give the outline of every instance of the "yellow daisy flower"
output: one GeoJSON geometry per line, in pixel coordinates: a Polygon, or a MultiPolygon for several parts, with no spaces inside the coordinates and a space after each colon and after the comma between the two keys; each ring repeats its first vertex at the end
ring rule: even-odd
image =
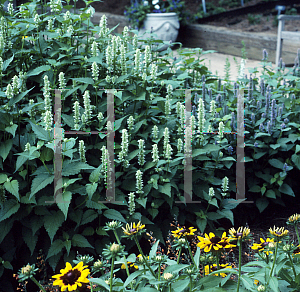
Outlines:
{"type": "Polygon", "coordinates": [[[275,227],[274,225],[273,229],[271,228],[270,227],[269,232],[274,236],[278,237],[282,237],[287,235],[289,231],[287,230],[283,227],[279,228],[280,227],[275,227]]]}
{"type": "MultiPolygon", "coordinates": [[[[228,264],[221,264],[219,265],[220,269],[228,268],[232,268],[232,266],[228,264]]],[[[205,265],[204,269],[205,275],[208,275],[210,272],[209,265],[205,265]]],[[[212,266],[211,264],[211,272],[216,271],[217,271],[217,264],[213,264],[212,266]]],[[[220,276],[221,274],[221,277],[225,277],[228,275],[224,273],[219,273],[220,276]]],[[[218,274],[214,274],[214,276],[217,276],[218,274]]]]}
{"type": "Polygon", "coordinates": [[[174,237],[179,239],[180,238],[183,236],[184,237],[188,235],[194,235],[194,232],[198,229],[196,229],[192,227],[187,228],[189,229],[181,228],[177,228],[177,230],[175,231],[170,231],[172,232],[174,237]]]}
{"type": "Polygon", "coordinates": [[[229,239],[226,235],[226,232],[223,233],[221,239],[219,236],[215,236],[215,234],[211,232],[210,232],[208,236],[205,232],[205,237],[203,237],[197,236],[200,242],[197,245],[200,249],[204,249],[204,252],[207,252],[211,251],[212,248],[216,251],[223,248],[229,248],[237,246],[235,245],[230,244],[229,239]]]}
{"type": "Polygon", "coordinates": [[[298,213],[291,215],[288,219],[288,223],[293,224],[299,223],[300,219],[300,214],[296,214],[298,213]]]}
{"type": "Polygon", "coordinates": [[[237,239],[235,240],[247,237],[250,233],[250,229],[247,227],[239,227],[237,231],[233,228],[229,229],[229,233],[232,239],[237,239]]]}
{"type": "Polygon", "coordinates": [[[264,239],[260,238],[260,243],[254,243],[252,247],[251,245],[251,249],[261,251],[263,251],[268,255],[273,252],[270,251],[265,251],[264,248],[269,245],[270,242],[274,243],[274,239],[271,239],[267,238],[266,241],[264,239]]]}
{"type": "Polygon", "coordinates": [[[142,225],[139,220],[139,222],[137,224],[133,223],[132,222],[130,226],[127,222],[126,227],[126,229],[122,227],[124,234],[128,235],[129,236],[137,233],[144,228],[145,228],[145,225],[142,225]]]}
{"type": "MultiPolygon", "coordinates": [[[[135,267],[133,268],[138,269],[138,267],[135,263],[129,262],[127,262],[128,267],[135,267]]],[[[122,264],[121,269],[126,269],[125,264],[122,264]]]]}
{"type": "Polygon", "coordinates": [[[54,286],[61,286],[61,291],[66,291],[64,290],[68,289],[68,291],[73,291],[77,290],[77,287],[81,287],[83,282],[84,283],[89,283],[89,281],[87,278],[88,274],[89,276],[90,270],[88,269],[84,269],[88,266],[83,266],[83,262],[79,262],[73,269],[69,262],[66,263],[66,268],[60,270],[60,274],[52,276],[52,278],[56,278],[56,279],[53,283],[54,286]]]}

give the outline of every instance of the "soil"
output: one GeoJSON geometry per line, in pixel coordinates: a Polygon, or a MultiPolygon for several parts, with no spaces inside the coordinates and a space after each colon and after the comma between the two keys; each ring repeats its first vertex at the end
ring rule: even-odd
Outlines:
{"type": "MultiPolygon", "coordinates": [[[[259,11],[255,13],[249,13],[244,15],[240,15],[223,17],[219,17],[215,20],[211,21],[207,20],[200,20],[201,23],[217,26],[226,27],[231,30],[250,32],[265,32],[275,34],[277,34],[277,20],[276,22],[277,11],[274,9],[266,9],[263,11],[259,11]]],[[[103,2],[95,2],[91,4],[97,12],[106,12],[119,15],[124,15],[125,7],[131,5],[131,0],[103,0],[103,2]]],[[[202,1],[189,0],[185,0],[185,6],[190,13],[194,13],[200,11],[202,1]]],[[[300,28],[300,20],[298,21],[287,21],[284,29],[290,31],[295,31],[297,27],[300,28]]],[[[249,1],[245,1],[244,7],[252,6],[262,2],[262,0],[253,0],[249,1]]],[[[209,0],[209,4],[218,7],[220,0],[209,0]]],[[[77,2],[76,7],[80,8],[85,7],[85,3],[81,0],[77,2]]],[[[300,4],[294,4],[293,8],[296,8],[300,13],[300,4]]],[[[285,9],[291,9],[292,7],[287,5],[285,9]]],[[[229,10],[233,9],[229,7],[225,7],[229,10]]]]}

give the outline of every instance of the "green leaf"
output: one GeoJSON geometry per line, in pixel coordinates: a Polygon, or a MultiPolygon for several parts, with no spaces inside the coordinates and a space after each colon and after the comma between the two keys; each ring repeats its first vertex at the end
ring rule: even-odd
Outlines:
{"type": "Polygon", "coordinates": [[[100,165],[97,169],[93,170],[89,177],[89,181],[92,183],[95,183],[93,182],[97,183],[99,180],[102,166],[100,165]]]}
{"type": "Polygon", "coordinates": [[[26,157],[22,156],[18,156],[16,163],[16,171],[15,169],[14,173],[29,159],[26,157]]]}
{"type": "Polygon", "coordinates": [[[44,216],[44,226],[50,238],[52,244],[52,242],[54,237],[57,231],[62,224],[65,220],[63,213],[60,211],[52,211],[51,213],[53,214],[44,216]]]}
{"type": "Polygon", "coordinates": [[[292,160],[298,169],[300,170],[300,155],[293,154],[292,156],[292,160]]]}
{"type": "Polygon", "coordinates": [[[99,278],[92,278],[88,280],[92,283],[93,283],[97,284],[103,287],[108,291],[110,291],[110,288],[103,279],[99,278]]]}
{"type": "Polygon", "coordinates": [[[223,210],[217,210],[217,214],[218,213],[224,216],[224,218],[226,218],[230,220],[233,226],[234,224],[233,212],[231,210],[225,209],[223,210]]]}
{"type": "Polygon", "coordinates": [[[56,203],[58,207],[63,213],[65,217],[65,221],[67,218],[69,206],[71,202],[72,197],[72,193],[70,191],[66,191],[62,193],[62,197],[60,198],[56,197],[56,203]]]}
{"type": "Polygon", "coordinates": [[[137,277],[143,273],[143,271],[139,270],[137,271],[136,271],[128,276],[124,284],[123,285],[124,289],[125,288],[137,277]]]}
{"type": "Polygon", "coordinates": [[[31,189],[31,193],[29,199],[29,200],[38,192],[44,188],[49,184],[51,184],[54,180],[54,175],[48,174],[48,173],[46,174],[41,174],[34,178],[32,182],[31,189]]]}
{"type": "Polygon", "coordinates": [[[220,207],[222,208],[231,210],[237,207],[240,203],[244,201],[246,199],[237,199],[239,200],[233,199],[223,199],[221,202],[221,203],[220,207]]]}
{"type": "Polygon", "coordinates": [[[300,145],[296,145],[295,153],[296,155],[299,151],[300,153],[300,145]]]}
{"type": "Polygon", "coordinates": [[[42,73],[42,72],[49,71],[51,70],[51,66],[47,65],[43,65],[43,66],[36,67],[36,68],[28,72],[27,71],[26,77],[35,76],[36,76],[42,73]]]}
{"type": "Polygon", "coordinates": [[[254,288],[254,283],[253,279],[252,279],[246,275],[242,275],[241,278],[242,281],[244,285],[247,289],[252,288],[254,288]]]}
{"type": "Polygon", "coordinates": [[[15,137],[15,133],[17,129],[18,126],[16,124],[12,124],[14,125],[5,128],[5,131],[13,135],[13,137],[15,137]]]}
{"type": "Polygon", "coordinates": [[[85,212],[82,217],[80,225],[83,225],[88,223],[91,222],[98,217],[98,213],[93,210],[90,209],[86,211],[85,212]]]}
{"type": "Polygon", "coordinates": [[[13,267],[9,261],[5,261],[1,264],[3,265],[5,269],[9,269],[13,270],[13,267]]]}
{"type": "Polygon", "coordinates": [[[164,271],[165,273],[169,272],[170,273],[177,273],[183,269],[190,266],[191,265],[185,264],[174,264],[172,265],[167,267],[164,271]]]}
{"type": "Polygon", "coordinates": [[[268,190],[265,195],[266,197],[276,199],[276,195],[274,191],[272,190],[268,190]]]}
{"type": "Polygon", "coordinates": [[[207,224],[207,219],[201,218],[197,218],[196,221],[196,223],[202,234],[204,232],[207,224]]]}
{"type": "Polygon", "coordinates": [[[282,170],[283,168],[284,163],[277,159],[271,159],[267,162],[270,162],[268,163],[274,167],[278,168],[282,170]]]}
{"type": "Polygon", "coordinates": [[[0,155],[3,159],[3,163],[4,162],[8,155],[12,147],[12,139],[7,139],[9,140],[2,141],[0,145],[0,155]]]}
{"type": "Polygon", "coordinates": [[[75,234],[72,238],[72,245],[74,246],[81,247],[85,247],[94,248],[88,241],[85,237],[80,234],[75,234]]]}
{"type": "Polygon", "coordinates": [[[33,235],[32,230],[28,228],[23,226],[22,231],[22,237],[24,240],[26,244],[30,250],[31,254],[32,255],[35,249],[37,241],[38,241],[38,237],[37,235],[33,235]]]}
{"type": "Polygon", "coordinates": [[[72,244],[71,240],[66,240],[64,243],[64,245],[67,251],[67,255],[69,255],[72,244]]]}
{"type": "Polygon", "coordinates": [[[45,147],[42,151],[40,156],[40,160],[44,162],[45,161],[51,161],[53,159],[54,155],[54,151],[52,149],[45,147]]]}
{"type": "Polygon", "coordinates": [[[157,240],[153,245],[151,248],[149,255],[149,259],[150,259],[154,256],[156,255],[157,250],[159,242],[159,240],[157,240]]]}
{"type": "MultiPolygon", "coordinates": [[[[32,88],[15,96],[11,99],[9,101],[9,106],[11,106],[18,102],[30,92],[34,87],[32,87],[32,88]]],[[[24,112],[24,109],[23,110],[24,112]]]]}
{"type": "Polygon", "coordinates": [[[163,186],[159,185],[158,187],[158,191],[161,193],[165,194],[169,197],[171,197],[171,183],[165,183],[163,186]]]}
{"type": "Polygon", "coordinates": [[[13,60],[14,59],[14,55],[13,53],[12,57],[4,61],[3,62],[3,73],[5,71],[13,60]]]}
{"type": "Polygon", "coordinates": [[[29,121],[32,127],[33,132],[36,134],[37,138],[39,138],[41,140],[45,141],[49,141],[49,135],[48,131],[46,131],[43,127],[36,125],[30,121],[29,121]]]}
{"type": "Polygon", "coordinates": [[[284,183],[284,184],[281,185],[279,189],[280,192],[291,196],[295,197],[295,195],[292,189],[289,185],[284,183]]]}
{"type": "Polygon", "coordinates": [[[86,169],[95,169],[95,168],[91,166],[86,163],[82,162],[78,162],[64,161],[63,165],[62,174],[63,176],[67,176],[74,175],[80,173],[81,170],[86,169]]]}
{"type": "Polygon", "coordinates": [[[48,254],[46,260],[51,257],[58,254],[59,253],[60,253],[65,246],[63,241],[59,239],[58,239],[54,241],[51,245],[49,249],[48,254]]]}
{"type": "Polygon", "coordinates": [[[15,196],[18,200],[19,201],[20,201],[19,192],[19,184],[17,180],[11,180],[13,181],[8,181],[4,183],[4,188],[9,192],[15,196]]]}
{"type": "Polygon", "coordinates": [[[263,197],[256,200],[256,205],[260,212],[260,213],[264,211],[265,209],[269,204],[269,202],[267,198],[263,197]]]}
{"type": "Polygon", "coordinates": [[[278,285],[278,279],[274,276],[270,278],[269,283],[271,290],[275,292],[279,292],[278,285]]]}
{"type": "Polygon", "coordinates": [[[5,201],[4,205],[1,209],[0,207],[0,222],[1,222],[6,219],[10,217],[19,210],[20,206],[20,205],[15,199],[11,199],[6,201],[5,201]]]}
{"type": "Polygon", "coordinates": [[[0,176],[0,184],[2,184],[7,181],[7,177],[8,178],[6,174],[1,173],[0,176]]]}
{"type": "Polygon", "coordinates": [[[106,218],[113,220],[115,220],[125,223],[127,223],[122,214],[118,211],[113,209],[108,209],[110,210],[106,210],[103,214],[106,218]]]}
{"type": "Polygon", "coordinates": [[[91,78],[87,77],[83,77],[81,78],[72,78],[70,79],[77,81],[75,82],[81,83],[93,85],[94,84],[94,80],[91,78]]]}
{"type": "Polygon", "coordinates": [[[86,191],[88,195],[89,199],[90,200],[91,200],[93,195],[97,189],[98,185],[98,183],[93,183],[91,184],[86,184],[86,191]]]}

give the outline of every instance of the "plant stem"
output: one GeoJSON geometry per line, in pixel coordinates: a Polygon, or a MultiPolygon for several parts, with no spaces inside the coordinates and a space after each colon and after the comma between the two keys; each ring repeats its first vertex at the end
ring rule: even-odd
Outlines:
{"type": "MultiPolygon", "coordinates": [[[[159,263],[158,277],[158,281],[160,281],[161,269],[161,267],[159,263]]],[[[158,284],[158,286],[157,290],[159,291],[160,287],[160,284],[158,284]]]]}
{"type": "Polygon", "coordinates": [[[113,274],[114,262],[115,258],[113,256],[112,258],[111,270],[110,281],[110,292],[112,292],[112,286],[113,274]]]}
{"type": "MultiPolygon", "coordinates": [[[[196,267],[196,264],[193,256],[190,248],[189,244],[188,242],[188,247],[189,253],[195,267],[196,267]]],[[[186,240],[187,240],[187,239],[186,238],[186,240]]]]}
{"type": "Polygon", "coordinates": [[[238,279],[237,288],[237,292],[239,292],[240,285],[241,271],[241,264],[242,248],[242,240],[240,239],[238,239],[239,247],[239,270],[238,279]]]}
{"type": "Polygon", "coordinates": [[[298,244],[300,244],[299,234],[297,226],[297,224],[294,225],[297,237],[298,240],[298,244]]]}
{"type": "Polygon", "coordinates": [[[293,271],[295,279],[296,279],[297,274],[296,273],[292,258],[291,257],[290,253],[288,253],[288,254],[290,261],[293,271]]]}
{"type": "Polygon", "coordinates": [[[275,265],[277,255],[279,242],[278,241],[277,239],[276,241],[276,245],[274,257],[272,267],[271,269],[269,278],[267,282],[267,286],[268,286],[270,279],[272,276],[275,265]]]}
{"type": "Polygon", "coordinates": [[[180,257],[182,249],[182,245],[179,250],[177,261],[177,264],[179,264],[180,257]]]}
{"type": "Polygon", "coordinates": [[[39,282],[32,276],[31,279],[43,292],[47,292],[45,290],[39,282]]]}
{"type": "Polygon", "coordinates": [[[155,274],[149,265],[149,264],[143,252],[137,239],[135,235],[134,234],[134,239],[141,255],[142,255],[144,262],[147,266],[153,276],[156,278],[155,274]]]}

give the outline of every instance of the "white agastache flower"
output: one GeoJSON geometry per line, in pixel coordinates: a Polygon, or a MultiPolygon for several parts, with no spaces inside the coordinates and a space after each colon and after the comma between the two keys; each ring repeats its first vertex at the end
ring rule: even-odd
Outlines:
{"type": "Polygon", "coordinates": [[[65,89],[66,85],[66,82],[64,72],[60,72],[59,75],[59,89],[65,89]]]}
{"type": "Polygon", "coordinates": [[[51,111],[47,110],[45,114],[44,121],[45,125],[45,129],[46,131],[50,131],[52,128],[53,119],[51,111]]]}
{"type": "Polygon", "coordinates": [[[181,108],[181,104],[182,103],[178,102],[176,104],[176,110],[177,118],[180,118],[181,108]]]}
{"type": "Polygon", "coordinates": [[[177,147],[178,153],[182,153],[181,152],[183,148],[183,143],[182,139],[179,138],[177,142],[177,147]]]}
{"type": "Polygon", "coordinates": [[[87,122],[85,114],[82,114],[81,117],[81,121],[83,126],[85,126],[86,122],[87,122]]]}
{"type": "Polygon", "coordinates": [[[101,112],[99,112],[97,116],[97,118],[100,124],[103,120],[105,118],[103,117],[103,113],[101,112]]]}
{"type": "Polygon", "coordinates": [[[123,29],[123,36],[125,47],[127,45],[129,34],[129,30],[127,26],[126,25],[123,29]]]}
{"type": "Polygon", "coordinates": [[[129,208],[128,207],[129,211],[130,216],[134,214],[135,210],[135,195],[133,192],[129,194],[129,202],[128,200],[129,208]]]}
{"type": "Polygon", "coordinates": [[[152,60],[151,50],[149,45],[146,45],[145,50],[145,58],[144,56],[145,60],[144,58],[145,67],[148,68],[152,60]]]}
{"type": "Polygon", "coordinates": [[[208,128],[208,132],[212,132],[212,127],[209,123],[208,128]]]}
{"type": "Polygon", "coordinates": [[[67,23],[68,25],[71,20],[71,15],[70,11],[66,11],[66,13],[64,15],[64,19],[67,23]]]}
{"type": "Polygon", "coordinates": [[[147,78],[147,73],[145,72],[143,72],[142,77],[143,82],[145,85],[147,78]]]}
{"type": "Polygon", "coordinates": [[[103,15],[101,18],[99,25],[100,28],[99,35],[100,38],[104,37],[107,33],[109,29],[107,27],[107,19],[106,15],[103,15]]]}
{"type": "Polygon", "coordinates": [[[198,129],[201,134],[204,130],[205,118],[205,110],[204,103],[202,98],[199,99],[198,108],[198,129]]]}
{"type": "Polygon", "coordinates": [[[159,131],[157,126],[155,125],[154,125],[152,130],[152,134],[154,139],[158,139],[158,133],[159,131]]]}
{"type": "Polygon", "coordinates": [[[47,30],[52,31],[53,29],[54,22],[55,18],[51,19],[49,19],[48,22],[47,26],[47,30]]]}
{"type": "Polygon", "coordinates": [[[85,141],[81,140],[79,142],[79,147],[80,161],[82,162],[86,162],[85,153],[86,152],[85,149],[84,142],[85,141]]]}
{"type": "Polygon", "coordinates": [[[136,49],[135,58],[135,64],[134,71],[136,75],[138,75],[140,70],[140,50],[138,49],[136,49]]]}
{"type": "Polygon", "coordinates": [[[195,116],[191,116],[191,123],[192,135],[195,135],[196,121],[196,120],[195,116]]]}
{"type": "Polygon", "coordinates": [[[106,62],[108,66],[108,68],[107,69],[109,73],[112,69],[113,62],[112,57],[112,50],[111,46],[107,46],[106,51],[106,62]]]}
{"type": "Polygon", "coordinates": [[[86,117],[86,118],[88,122],[91,118],[92,111],[90,97],[89,92],[90,91],[86,90],[83,97],[84,103],[84,109],[85,109],[84,113],[86,117]]]}
{"type": "Polygon", "coordinates": [[[152,81],[156,80],[157,74],[157,68],[158,68],[156,64],[152,63],[151,65],[150,74],[152,81]]]}
{"type": "Polygon", "coordinates": [[[133,116],[130,116],[127,121],[128,127],[128,131],[129,131],[133,130],[134,126],[134,122],[135,118],[134,120],[133,116]]]}
{"type": "Polygon", "coordinates": [[[168,84],[167,87],[167,98],[172,98],[173,88],[171,84],[168,84]]]}
{"type": "Polygon", "coordinates": [[[99,71],[98,66],[96,62],[93,62],[92,67],[92,75],[95,82],[98,81],[99,77],[99,71]]]}
{"type": "Polygon", "coordinates": [[[117,55],[117,48],[118,50],[117,46],[118,40],[117,42],[117,38],[114,34],[114,37],[113,35],[111,40],[112,54],[112,58],[114,61],[117,55]]]}
{"type": "Polygon", "coordinates": [[[214,198],[215,192],[214,194],[214,189],[212,186],[209,190],[209,194],[210,200],[213,196],[214,198]]]}
{"type": "Polygon", "coordinates": [[[127,74],[126,63],[125,47],[124,44],[122,44],[120,50],[120,63],[121,67],[122,75],[126,75],[127,74]]]}
{"type": "Polygon", "coordinates": [[[102,154],[101,159],[102,165],[101,170],[104,176],[104,182],[106,186],[108,182],[108,180],[107,179],[110,166],[109,155],[108,151],[104,145],[101,150],[102,150],[102,154]]]}
{"type": "Polygon", "coordinates": [[[169,160],[170,162],[171,156],[173,151],[171,145],[169,144],[167,144],[166,148],[165,157],[169,163],[169,160]]]}
{"type": "MultiPolygon", "coordinates": [[[[33,111],[31,108],[28,112],[28,113],[30,117],[31,118],[32,118],[34,114],[33,115],[33,111]]],[[[29,101],[29,105],[33,105],[34,101],[35,100],[31,99],[29,101]]]]}
{"type": "Polygon", "coordinates": [[[145,141],[143,139],[139,139],[141,140],[138,140],[139,150],[140,150],[138,154],[138,164],[140,165],[144,165],[145,161],[145,150],[144,152],[145,145],[145,141]]]}
{"type": "Polygon", "coordinates": [[[69,25],[66,32],[71,35],[73,35],[74,30],[72,25],[69,25]]]}
{"type": "Polygon", "coordinates": [[[178,131],[179,135],[180,133],[181,135],[184,128],[185,122],[185,105],[180,105],[180,113],[179,117],[180,121],[180,126],[177,131],[178,131]]]}
{"type": "Polygon", "coordinates": [[[5,48],[5,41],[3,35],[0,34],[0,51],[3,52],[5,48]]]}
{"type": "Polygon", "coordinates": [[[157,144],[153,144],[152,147],[152,158],[154,163],[157,163],[159,160],[159,155],[158,146],[157,144]]]}
{"type": "Polygon", "coordinates": [[[12,80],[12,87],[14,95],[15,95],[19,93],[19,87],[18,89],[19,83],[19,79],[17,75],[15,75],[12,80]]]}
{"type": "Polygon", "coordinates": [[[73,106],[74,118],[74,126],[75,130],[79,130],[79,121],[80,117],[79,108],[79,102],[77,101],[75,101],[73,106]]]}
{"type": "Polygon", "coordinates": [[[11,85],[12,84],[8,84],[7,86],[6,93],[7,98],[9,99],[13,98],[14,94],[13,93],[13,89],[11,85]]]}
{"type": "Polygon", "coordinates": [[[91,52],[93,57],[96,57],[97,55],[97,44],[94,40],[91,46],[91,52]]]}
{"type": "Polygon", "coordinates": [[[133,38],[132,44],[135,51],[138,47],[138,38],[136,34],[135,34],[133,38]]]}
{"type": "Polygon", "coordinates": [[[39,15],[36,13],[34,17],[34,22],[36,27],[38,27],[41,20],[40,19],[39,15]]]}
{"type": "Polygon", "coordinates": [[[216,111],[216,104],[215,100],[211,100],[210,105],[210,111],[212,119],[214,120],[216,111]]]}
{"type": "Polygon", "coordinates": [[[23,71],[20,71],[19,74],[19,85],[18,85],[20,89],[21,93],[23,91],[26,91],[26,83],[25,79],[26,73],[24,75],[23,71]]]}
{"type": "Polygon", "coordinates": [[[143,194],[144,193],[143,188],[143,183],[142,176],[143,174],[139,169],[136,173],[136,189],[137,189],[136,193],[141,194],[143,194]]]}
{"type": "Polygon", "coordinates": [[[31,146],[29,142],[27,143],[26,143],[25,147],[24,152],[28,151],[29,153],[30,149],[31,146]]]}
{"type": "Polygon", "coordinates": [[[107,83],[111,83],[111,78],[108,74],[105,79],[107,83]]]}
{"type": "Polygon", "coordinates": [[[219,135],[220,141],[224,136],[224,125],[222,121],[219,123],[219,135]]]}
{"type": "Polygon", "coordinates": [[[192,138],[191,127],[186,127],[185,140],[185,153],[190,153],[191,151],[191,142],[192,138]]]}
{"type": "Polygon", "coordinates": [[[168,97],[167,97],[165,101],[165,115],[168,115],[166,116],[170,115],[171,111],[170,106],[170,101],[168,97]]]}
{"type": "Polygon", "coordinates": [[[3,60],[1,56],[0,59],[0,76],[3,76],[3,60]]]}
{"type": "Polygon", "coordinates": [[[8,12],[10,16],[13,16],[13,4],[9,2],[7,8],[8,12]]]}
{"type": "Polygon", "coordinates": [[[244,72],[246,61],[247,60],[243,59],[242,58],[240,66],[239,75],[238,79],[243,79],[244,77],[244,72]]]}
{"type": "Polygon", "coordinates": [[[228,185],[229,181],[227,177],[225,176],[222,180],[222,192],[223,190],[222,196],[226,196],[227,195],[226,191],[227,192],[229,188],[228,185]]]}
{"type": "Polygon", "coordinates": [[[169,138],[169,129],[167,126],[164,131],[164,146],[163,144],[164,153],[163,151],[165,158],[166,156],[167,145],[170,143],[169,138]]]}
{"type": "Polygon", "coordinates": [[[122,132],[122,137],[121,148],[121,152],[119,154],[119,160],[123,162],[126,157],[128,153],[128,145],[129,147],[128,138],[128,133],[126,129],[123,129],[122,132]]]}

